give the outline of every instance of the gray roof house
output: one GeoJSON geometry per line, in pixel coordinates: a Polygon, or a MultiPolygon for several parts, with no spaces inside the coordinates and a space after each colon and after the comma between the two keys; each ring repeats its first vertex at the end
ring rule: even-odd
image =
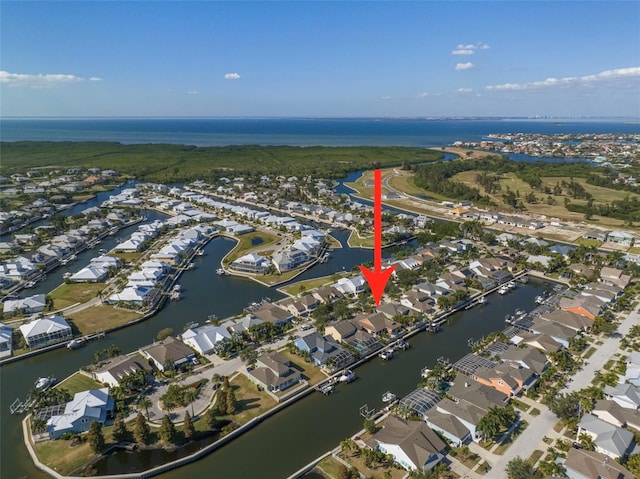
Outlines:
{"type": "Polygon", "coordinates": [[[471,440],[471,434],[469,430],[458,418],[450,414],[443,414],[434,409],[427,413],[426,422],[429,427],[442,435],[451,442],[454,446],[459,447],[471,440]]]}
{"type": "Polygon", "coordinates": [[[604,391],[605,397],[614,401],[624,408],[636,409],[640,409],[640,387],[625,383],[626,384],[618,384],[614,386],[605,386],[604,391]]]}
{"type": "Polygon", "coordinates": [[[95,421],[103,425],[108,419],[112,417],[114,410],[114,400],[108,394],[109,388],[102,388],[100,389],[90,390],[76,393],[73,400],[66,404],[63,414],[51,416],[47,421],[46,429],[51,439],[56,439],[68,432],[78,433],[87,431],[91,423],[95,421]]]}
{"type": "Polygon", "coordinates": [[[609,456],[593,451],[582,449],[570,448],[567,455],[564,465],[566,476],[570,479],[635,479],[636,476],[621,465],[615,461],[611,460],[609,456]]]}
{"type": "Polygon", "coordinates": [[[176,367],[185,364],[195,357],[195,352],[188,346],[173,337],[170,336],[159,342],[141,349],[140,353],[151,361],[159,370],[164,371],[166,366],[170,364],[176,367]]]}
{"type": "Polygon", "coordinates": [[[444,459],[444,452],[446,445],[438,435],[423,422],[404,420],[395,416],[389,416],[382,428],[366,442],[370,447],[392,455],[396,463],[409,470],[430,470],[444,459]]]}
{"type": "Polygon", "coordinates": [[[25,315],[37,313],[44,311],[46,306],[45,294],[38,294],[26,298],[13,300],[9,300],[4,303],[4,314],[23,314],[25,315]]]}
{"type": "Polygon", "coordinates": [[[593,440],[595,444],[595,451],[607,455],[613,459],[626,457],[634,448],[634,435],[633,433],[606,422],[591,414],[585,414],[578,425],[578,437],[583,433],[589,435],[593,440]]]}
{"type": "Polygon", "coordinates": [[[1,323],[0,324],[0,358],[11,356],[12,352],[12,328],[1,323]]]}
{"type": "Polygon", "coordinates": [[[290,367],[291,363],[286,357],[278,353],[265,353],[257,358],[256,367],[248,373],[249,379],[269,391],[275,392],[282,391],[298,383],[302,378],[300,372],[290,367]]]}
{"type": "Polygon", "coordinates": [[[120,382],[124,377],[139,371],[151,372],[151,368],[146,360],[141,356],[136,354],[131,356],[119,356],[109,360],[107,364],[92,372],[92,377],[97,381],[108,384],[112,387],[120,386],[120,382]]]}
{"type": "Polygon", "coordinates": [[[71,328],[62,316],[57,315],[48,317],[37,319],[26,324],[20,325],[20,330],[24,337],[29,348],[32,349],[43,347],[53,344],[70,340],[73,336],[71,328]]]}

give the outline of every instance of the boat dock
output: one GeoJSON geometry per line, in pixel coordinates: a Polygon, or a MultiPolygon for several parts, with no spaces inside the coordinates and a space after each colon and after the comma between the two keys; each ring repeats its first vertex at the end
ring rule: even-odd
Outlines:
{"type": "Polygon", "coordinates": [[[13,416],[13,414],[23,414],[36,403],[35,399],[33,399],[22,401],[18,398],[16,399],[10,406],[10,412],[13,416]]]}

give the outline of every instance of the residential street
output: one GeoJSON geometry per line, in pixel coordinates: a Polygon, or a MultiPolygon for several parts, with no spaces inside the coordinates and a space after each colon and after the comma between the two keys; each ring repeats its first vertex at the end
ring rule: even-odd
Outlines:
{"type": "MultiPolygon", "coordinates": [[[[488,460],[492,465],[492,469],[484,477],[488,479],[505,479],[505,468],[508,462],[518,456],[527,459],[535,449],[546,451],[548,445],[542,441],[543,436],[554,437],[560,437],[552,428],[559,419],[545,406],[525,398],[519,400],[528,404],[534,404],[541,412],[540,416],[533,417],[526,414],[521,414],[530,424],[505,452],[502,456],[496,456],[483,449],[477,444],[472,449],[488,460]]],[[[600,370],[618,349],[622,335],[626,335],[633,324],[640,324],[640,304],[636,309],[627,315],[618,328],[620,336],[606,338],[603,343],[589,359],[583,370],[578,372],[565,390],[574,391],[589,386],[596,371],[600,370]]]]}

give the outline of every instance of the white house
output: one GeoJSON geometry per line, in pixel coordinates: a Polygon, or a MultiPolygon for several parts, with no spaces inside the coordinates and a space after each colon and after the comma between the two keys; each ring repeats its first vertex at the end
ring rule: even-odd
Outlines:
{"type": "Polygon", "coordinates": [[[125,377],[136,372],[141,371],[150,372],[151,370],[147,360],[138,354],[131,356],[119,356],[108,361],[107,364],[92,372],[92,378],[100,382],[108,384],[112,387],[120,386],[120,381],[125,377]]]}
{"type": "Polygon", "coordinates": [[[136,286],[129,286],[120,292],[112,294],[107,301],[110,303],[125,302],[129,302],[134,304],[141,305],[150,298],[152,288],[148,287],[136,286]]]}
{"type": "Polygon", "coordinates": [[[66,404],[64,413],[60,415],[53,415],[47,420],[46,429],[51,439],[56,439],[68,432],[79,433],[87,431],[94,420],[103,425],[106,421],[112,417],[114,412],[114,400],[108,394],[109,388],[105,388],[90,390],[76,393],[73,400],[66,404]]]}
{"type": "Polygon", "coordinates": [[[48,317],[37,319],[26,324],[20,326],[20,330],[24,337],[27,344],[30,349],[38,348],[72,339],[73,334],[71,328],[61,315],[56,315],[48,317]]]}
{"type": "Polygon", "coordinates": [[[334,286],[339,291],[344,294],[356,295],[364,291],[365,286],[366,282],[362,275],[358,275],[350,278],[342,278],[337,281],[334,286]]]}
{"type": "Polygon", "coordinates": [[[189,329],[181,335],[181,339],[183,342],[197,351],[201,354],[207,354],[214,351],[216,344],[225,342],[231,339],[231,335],[225,326],[217,326],[209,325],[195,329],[189,329]]]}
{"type": "Polygon", "coordinates": [[[9,300],[4,303],[4,314],[32,314],[41,312],[45,310],[46,304],[45,294],[38,294],[26,298],[13,300],[9,300]]]}
{"type": "Polygon", "coordinates": [[[256,274],[265,273],[269,267],[271,263],[264,257],[255,253],[249,253],[237,259],[231,263],[230,268],[235,271],[256,274]]]}
{"type": "Polygon", "coordinates": [[[106,278],[108,273],[107,269],[93,266],[89,265],[71,276],[69,280],[73,282],[103,282],[106,278]]]}
{"type": "Polygon", "coordinates": [[[11,356],[12,352],[12,329],[0,322],[0,358],[11,356]]]}

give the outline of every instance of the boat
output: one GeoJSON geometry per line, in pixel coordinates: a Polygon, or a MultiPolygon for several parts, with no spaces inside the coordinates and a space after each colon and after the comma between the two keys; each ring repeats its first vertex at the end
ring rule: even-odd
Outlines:
{"type": "Polygon", "coordinates": [[[522,275],[524,276],[520,276],[518,279],[519,282],[524,284],[528,283],[528,276],[526,275],[522,275]]]}
{"type": "Polygon", "coordinates": [[[408,349],[410,347],[409,343],[404,340],[401,339],[396,343],[396,347],[399,349],[404,350],[408,349]]]}
{"type": "Polygon", "coordinates": [[[172,289],[173,292],[180,292],[181,290],[181,285],[179,284],[175,284],[172,289]]]}
{"type": "Polygon", "coordinates": [[[385,350],[380,352],[378,355],[381,359],[385,360],[389,360],[393,358],[393,350],[389,349],[390,350],[385,350]]]}
{"type": "Polygon", "coordinates": [[[216,270],[216,274],[220,276],[228,275],[228,272],[223,268],[219,268],[216,270]]]}
{"type": "Polygon", "coordinates": [[[101,255],[105,255],[107,252],[107,250],[103,248],[102,247],[99,251],[100,256],[101,255]]]}
{"type": "Polygon", "coordinates": [[[421,377],[423,378],[427,378],[429,375],[431,371],[431,369],[426,367],[422,369],[421,373],[421,377]]]}
{"type": "Polygon", "coordinates": [[[539,295],[540,296],[536,296],[534,301],[538,304],[543,304],[545,300],[545,298],[544,297],[539,295]]]}
{"type": "Polygon", "coordinates": [[[478,300],[477,303],[481,305],[485,305],[487,301],[486,297],[485,296],[481,296],[478,300]]]}
{"type": "Polygon", "coordinates": [[[334,391],[335,387],[333,384],[326,384],[320,388],[320,392],[325,395],[331,394],[334,391]]]}
{"type": "Polygon", "coordinates": [[[41,377],[36,380],[35,384],[35,388],[41,391],[45,391],[46,390],[55,384],[57,380],[55,377],[51,376],[49,377],[41,377]]]}
{"type": "Polygon", "coordinates": [[[357,377],[353,371],[347,369],[343,371],[341,375],[338,377],[338,381],[344,383],[349,383],[357,379],[357,377]]]}
{"type": "Polygon", "coordinates": [[[509,281],[511,282],[507,283],[507,287],[510,289],[515,289],[517,285],[516,284],[514,281],[509,281]]]}
{"type": "Polygon", "coordinates": [[[393,393],[389,391],[388,391],[383,394],[382,399],[383,402],[386,403],[394,402],[397,398],[397,396],[393,393]]]}
{"type": "Polygon", "coordinates": [[[510,290],[508,286],[504,285],[498,289],[498,294],[499,294],[503,295],[508,293],[510,290]]]}
{"type": "Polygon", "coordinates": [[[198,327],[199,327],[199,323],[197,322],[192,321],[186,325],[187,329],[194,329],[198,327]]]}
{"type": "Polygon", "coordinates": [[[505,323],[508,324],[512,324],[514,322],[515,318],[513,315],[507,314],[505,317],[505,323]]]}
{"type": "Polygon", "coordinates": [[[66,347],[71,350],[76,349],[84,345],[86,341],[82,338],[77,338],[79,339],[74,339],[67,343],[66,347]]]}
{"type": "Polygon", "coordinates": [[[71,272],[67,272],[63,274],[63,279],[67,279],[71,277],[72,275],[72,273],[71,272]]]}
{"type": "Polygon", "coordinates": [[[27,288],[31,288],[35,287],[36,283],[36,281],[30,281],[26,283],[24,287],[27,288]]]}
{"type": "Polygon", "coordinates": [[[525,311],[521,309],[516,309],[515,312],[515,316],[517,317],[522,316],[526,314],[526,311],[525,311]]]}
{"type": "Polygon", "coordinates": [[[198,250],[196,254],[199,256],[204,256],[204,251],[202,250],[198,250]]]}

